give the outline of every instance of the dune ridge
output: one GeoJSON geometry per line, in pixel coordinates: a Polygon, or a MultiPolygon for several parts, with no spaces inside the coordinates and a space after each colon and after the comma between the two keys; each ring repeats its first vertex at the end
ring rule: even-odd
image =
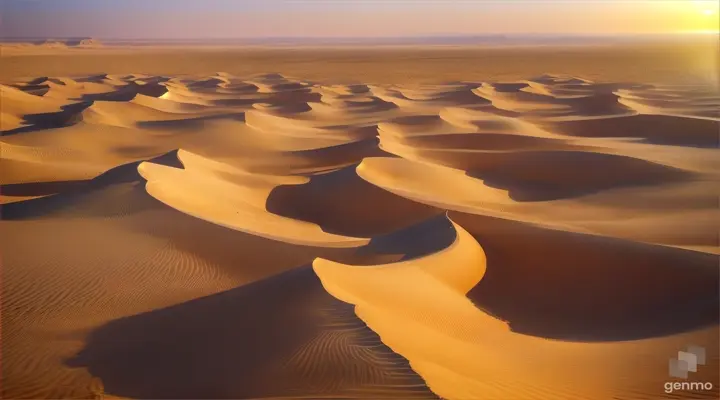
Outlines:
{"type": "Polygon", "coordinates": [[[717,186],[720,170],[717,147],[720,95],[712,88],[654,83],[597,81],[580,76],[547,74],[518,80],[455,81],[418,84],[316,81],[272,72],[243,76],[221,72],[191,75],[130,73],[32,77],[3,83],[0,135],[0,192],[3,265],[3,398],[251,398],[646,399],[663,398],[669,358],[690,344],[706,347],[707,361],[693,378],[713,383],[713,390],[684,393],[695,398],[718,398],[720,353],[717,342],[720,289],[717,186]]]}
{"type": "MultiPolygon", "coordinates": [[[[667,345],[670,353],[673,343],[682,343],[683,337],[670,337],[665,344],[649,340],[611,344],[583,344],[547,341],[510,332],[507,323],[482,312],[465,295],[483,279],[487,266],[485,253],[472,236],[460,226],[450,221],[457,234],[455,242],[448,248],[431,255],[393,264],[357,267],[320,259],[314,260],[313,267],[327,290],[337,298],[355,305],[357,314],[395,351],[409,359],[410,364],[426,381],[431,389],[443,398],[501,398],[511,391],[513,398],[530,399],[539,396],[547,398],[621,399],[654,398],[653,387],[662,387],[664,376],[658,371],[629,381],[624,378],[637,362],[654,356],[661,362],[665,357],[654,354],[667,345]],[[443,343],[442,348],[429,347],[426,343],[443,343]],[[400,296],[397,292],[400,288],[404,291],[400,296]],[[589,365],[593,368],[577,368],[589,365]]],[[[716,330],[702,332],[706,342],[716,330]]]]}

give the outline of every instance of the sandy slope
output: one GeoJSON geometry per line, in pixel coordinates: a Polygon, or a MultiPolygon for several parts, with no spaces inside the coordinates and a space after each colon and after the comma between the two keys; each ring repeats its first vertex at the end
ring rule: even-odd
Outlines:
{"type": "Polygon", "coordinates": [[[718,398],[720,355],[718,344],[718,135],[720,95],[710,87],[648,83],[619,83],[562,75],[534,75],[529,69],[524,78],[405,84],[322,82],[272,73],[179,75],[109,74],[12,79],[1,87],[0,183],[2,267],[3,398],[259,398],[638,399],[664,398],[669,359],[690,344],[706,347],[707,360],[690,379],[714,384],[713,390],[691,393],[698,398],[718,398]]]}
{"type": "MultiPolygon", "coordinates": [[[[449,247],[431,255],[397,263],[358,267],[318,259],[312,264],[326,289],[333,295],[356,306],[356,312],[393,350],[406,357],[434,392],[445,398],[515,398],[520,399],[549,398],[598,399],[608,398],[653,399],[667,378],[666,358],[688,341],[705,346],[713,353],[717,352],[717,328],[700,329],[692,333],[614,343],[590,343],[551,341],[510,331],[516,322],[529,317],[512,314],[506,323],[478,309],[477,293],[469,294],[483,278],[489,265],[483,249],[469,232],[453,222],[457,237],[449,247]]],[[[683,259],[698,270],[690,282],[682,282],[679,273],[662,277],[663,286],[644,290],[635,286],[633,295],[625,299],[624,309],[615,309],[615,313],[633,314],[637,317],[664,307],[663,290],[685,287],[697,290],[687,308],[704,306],[707,312],[715,298],[717,271],[713,271],[713,257],[689,254],[683,259]],[[643,310],[635,310],[637,301],[641,301],[643,310]]],[[[542,297],[555,297],[549,291],[569,284],[567,273],[561,269],[550,278],[546,275],[547,285],[539,278],[532,284],[544,286],[542,297]]],[[[594,325],[595,339],[606,340],[604,329],[615,329],[611,324],[623,323],[630,329],[630,320],[623,318],[608,318],[608,326],[594,325]]],[[[623,284],[617,282],[605,289],[616,297],[625,296],[623,284]]],[[[617,299],[601,301],[596,297],[592,302],[604,308],[616,308],[617,299]]],[[[537,303],[527,303],[524,312],[543,313],[539,299],[537,303]]],[[[551,326],[561,323],[548,316],[535,323],[551,326]]],[[[585,302],[580,295],[565,294],[566,300],[585,302]]],[[[660,316],[642,320],[647,325],[660,322],[660,316]]],[[[671,274],[661,265],[656,265],[656,274],[671,274]]],[[[494,294],[498,296],[521,295],[507,290],[494,294]]],[[[524,282],[523,271],[517,270],[514,279],[524,282]]],[[[712,371],[704,370],[702,377],[713,380],[712,371]]],[[[589,301],[582,313],[593,312],[589,301]]],[[[528,263],[529,254],[515,261],[528,263]]],[[[577,335],[566,339],[591,340],[591,336],[580,339],[577,335]]],[[[641,279],[639,274],[629,271],[624,273],[641,279]]],[[[678,318],[672,321],[677,324],[686,322],[678,318]]],[[[609,263],[596,255],[595,260],[609,263]]],[[[706,314],[704,323],[712,319],[706,314]]]]}

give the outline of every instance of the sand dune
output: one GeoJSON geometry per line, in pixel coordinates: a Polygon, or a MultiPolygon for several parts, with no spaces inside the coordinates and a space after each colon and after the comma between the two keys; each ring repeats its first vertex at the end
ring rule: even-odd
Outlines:
{"type": "Polygon", "coordinates": [[[151,195],[167,204],[188,214],[226,227],[293,244],[331,247],[360,246],[367,243],[369,239],[340,236],[323,232],[319,226],[265,212],[264,206],[269,192],[278,184],[301,184],[307,181],[302,177],[283,179],[271,176],[266,178],[257,174],[249,175],[225,165],[201,158],[190,153],[184,152],[178,155],[185,169],[171,168],[149,163],[142,163],[138,168],[141,175],[148,181],[147,190],[151,195]]]}
{"type": "Polygon", "coordinates": [[[305,264],[326,251],[294,246],[232,231],[180,214],[147,196],[141,182],[116,183],[112,179],[105,184],[49,198],[17,203],[3,209],[3,233],[9,235],[2,260],[13,269],[4,272],[3,325],[4,342],[12,345],[3,349],[4,398],[47,398],[86,397],[103,393],[125,397],[207,397],[252,398],[263,396],[311,397],[366,396],[375,398],[393,394],[401,398],[433,398],[416,375],[352,314],[352,309],[325,293],[312,273],[294,273],[269,285],[264,282],[254,290],[246,284],[305,264]],[[94,326],[125,317],[131,318],[95,333],[96,345],[81,351],[94,326]],[[45,251],[28,256],[29,242],[43,243],[45,251]],[[174,354],[175,348],[196,348],[180,360],[174,354]],[[199,381],[191,378],[200,365],[207,372],[199,381]],[[268,335],[266,331],[285,330],[285,336],[268,335]],[[88,248],[98,252],[94,258],[86,259],[88,248]],[[274,299],[277,289],[289,296],[274,299]],[[160,310],[187,301],[181,308],[160,310]],[[264,312],[253,305],[262,303],[268,307],[264,312]],[[274,348],[278,357],[268,357],[267,352],[274,348]],[[303,301],[306,314],[296,312],[303,301]],[[276,254],[271,264],[265,254],[276,254]],[[265,291],[268,302],[257,295],[265,291]],[[127,362],[116,362],[121,353],[127,362]],[[178,340],[175,344],[166,341],[172,337],[178,340]],[[227,343],[238,344],[228,351],[227,343]],[[219,292],[214,298],[199,299],[219,292]]]}
{"type": "Polygon", "coordinates": [[[63,111],[62,107],[68,105],[64,102],[51,98],[40,97],[9,86],[1,85],[0,92],[4,101],[2,111],[2,128],[3,132],[10,131],[20,128],[32,123],[26,116],[33,115],[40,116],[44,115],[48,117],[59,114],[63,111]]]}
{"type": "MultiPolygon", "coordinates": [[[[418,202],[440,208],[487,216],[517,220],[556,229],[626,238],[638,241],[682,247],[697,247],[713,253],[719,252],[715,222],[718,216],[716,191],[709,182],[696,181],[694,177],[678,171],[652,168],[646,171],[639,165],[628,164],[623,167],[639,175],[627,174],[609,184],[604,173],[593,175],[580,170],[575,174],[560,163],[557,169],[546,169],[555,162],[523,155],[512,162],[526,162],[532,160],[531,164],[504,164],[496,172],[488,173],[471,172],[422,162],[415,162],[397,158],[366,158],[358,167],[358,174],[364,179],[391,192],[418,202]],[[645,201],[658,201],[662,202],[648,206],[645,201]],[[643,179],[662,179],[654,182],[643,179]]],[[[544,154],[560,160],[569,155],[571,160],[578,154],[544,154]]],[[[590,171],[606,170],[607,167],[588,167],[590,171]]],[[[580,166],[586,161],[575,161],[580,166]]]]}
{"type": "Polygon", "coordinates": [[[354,314],[351,306],[340,302],[324,291],[316,276],[307,267],[299,270],[201,299],[119,320],[94,333],[90,340],[90,345],[68,363],[72,366],[87,367],[92,374],[108,377],[104,380],[106,389],[118,388],[126,396],[150,398],[168,397],[261,398],[414,398],[431,399],[435,397],[401,357],[389,350],[354,314]],[[174,348],[191,346],[195,349],[178,358],[174,348]],[[125,353],[125,366],[114,361],[118,353],[125,353]],[[247,303],[260,304],[262,308],[247,307],[247,303]],[[165,346],[157,347],[156,341],[164,342],[165,346]],[[278,332],[268,336],[267,331],[278,332]],[[221,367],[225,373],[216,373],[221,367]]]}
{"type": "Polygon", "coordinates": [[[621,103],[634,108],[643,113],[648,114],[673,115],[703,117],[717,121],[720,116],[718,109],[720,99],[717,93],[703,86],[697,87],[686,87],[661,86],[641,90],[621,89],[617,91],[621,103]]]}
{"type": "Polygon", "coordinates": [[[373,91],[380,98],[386,101],[394,103],[401,108],[406,108],[431,112],[446,106],[469,105],[480,105],[488,103],[488,101],[475,95],[473,91],[474,84],[468,83],[466,84],[426,85],[412,86],[408,85],[400,87],[374,87],[373,91]]]}
{"type": "MultiPolygon", "coordinates": [[[[434,392],[445,398],[500,398],[509,394],[514,398],[648,398],[656,398],[654,391],[666,378],[664,351],[672,355],[673,347],[690,338],[681,336],[670,336],[665,340],[648,339],[639,341],[602,344],[555,342],[511,332],[508,324],[481,311],[469,300],[481,295],[484,286],[478,284],[483,278],[488,267],[487,256],[476,240],[460,226],[452,223],[457,235],[455,242],[446,249],[434,254],[394,264],[356,267],[317,258],[313,265],[325,288],[337,298],[355,305],[357,314],[395,351],[408,359],[412,368],[422,376],[434,392]],[[649,358],[656,358],[657,367],[633,375],[633,380],[624,379],[639,362],[645,365],[649,358]],[[426,343],[444,343],[441,350],[426,343]]],[[[682,283],[671,277],[662,276],[667,291],[682,287],[687,288],[683,295],[692,297],[685,309],[696,310],[704,302],[704,323],[712,319],[717,270],[713,268],[713,257],[699,258],[694,282],[682,283]]],[[[654,285],[652,291],[644,294],[642,307],[657,310],[665,293],[661,287],[654,285]]],[[[692,338],[716,349],[717,328],[697,332],[692,338]]],[[[605,322],[594,329],[596,334],[616,328],[617,315],[610,315],[605,322]]],[[[587,313],[592,304],[575,304],[576,320],[587,313]]],[[[553,310],[552,306],[527,303],[524,312],[531,308],[537,312],[553,310]]],[[[553,317],[534,315],[546,328],[555,324],[553,317]]],[[[627,307],[629,300],[621,301],[619,288],[615,286],[602,293],[613,291],[616,301],[627,307]]],[[[570,265],[550,280],[564,280],[559,285],[565,285],[570,265]]],[[[542,302],[552,297],[548,292],[556,293],[546,285],[540,290],[542,302]]],[[[514,291],[506,288],[492,298],[499,299],[514,291]]],[[[525,280],[519,272],[511,278],[516,284],[525,280]]],[[[483,228],[483,234],[496,235],[502,231],[483,228]]],[[[561,297],[584,298],[581,294],[564,293],[561,297]]],[[[628,308],[613,311],[625,314],[621,318],[627,318],[628,308]]],[[[613,306],[602,301],[603,311],[613,306]]],[[[653,274],[665,273],[653,266],[653,274]]],[[[638,292],[628,291],[637,300],[638,292]]],[[[655,316],[651,323],[662,322],[655,316]]],[[[600,301],[600,296],[588,301],[600,301]]],[[[586,275],[593,272],[583,268],[586,275]]],[[[521,258],[530,257],[526,252],[521,258]]]]}
{"type": "MultiPolygon", "coordinates": [[[[516,116],[536,120],[561,120],[569,118],[574,120],[584,117],[594,117],[616,115],[633,115],[635,111],[618,102],[618,95],[614,93],[612,89],[624,86],[601,84],[595,85],[591,82],[569,78],[565,79],[548,76],[539,79],[515,83],[485,83],[473,91],[479,96],[488,99],[497,108],[511,113],[516,116]]],[[[627,85],[632,87],[637,85],[627,85]]]]}
{"type": "MultiPolygon", "coordinates": [[[[709,86],[643,81],[616,72],[570,75],[540,74],[528,65],[506,64],[524,72],[423,82],[335,79],[280,73],[179,72],[142,67],[62,75],[49,68],[41,76],[3,81],[0,147],[0,190],[2,245],[3,398],[178,398],[295,399],[341,398],[556,399],[718,398],[720,357],[718,345],[718,178],[717,135],[720,94],[709,86]],[[704,346],[708,355],[691,380],[712,383],[713,389],[666,393],[665,382],[682,382],[668,376],[668,361],[689,345],[704,346]]],[[[73,49],[51,49],[74,61],[73,49]]],[[[404,72],[425,67],[409,63],[404,72]]],[[[448,57],[445,68],[458,63],[448,57]]]]}

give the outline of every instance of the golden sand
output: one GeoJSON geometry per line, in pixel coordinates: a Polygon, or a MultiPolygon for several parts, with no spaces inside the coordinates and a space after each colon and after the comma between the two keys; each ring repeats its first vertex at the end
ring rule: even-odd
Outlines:
{"type": "Polygon", "coordinates": [[[695,48],[680,48],[664,53],[652,47],[445,49],[356,50],[302,49],[284,55],[279,49],[136,49],[100,47],[91,43],[80,46],[16,46],[4,48],[1,92],[0,181],[2,272],[2,398],[320,398],[574,399],[718,398],[720,355],[718,343],[718,216],[720,93],[695,48]],[[706,348],[707,358],[689,380],[712,383],[713,389],[666,393],[669,360],[690,344],[706,348]]]}

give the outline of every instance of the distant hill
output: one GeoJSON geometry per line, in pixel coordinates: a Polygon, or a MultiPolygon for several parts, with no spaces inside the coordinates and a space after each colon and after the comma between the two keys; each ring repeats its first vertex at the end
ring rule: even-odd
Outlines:
{"type": "Polygon", "coordinates": [[[70,39],[50,39],[39,41],[32,42],[34,44],[46,47],[98,47],[103,45],[99,40],[91,38],[72,38],[70,39]]]}

